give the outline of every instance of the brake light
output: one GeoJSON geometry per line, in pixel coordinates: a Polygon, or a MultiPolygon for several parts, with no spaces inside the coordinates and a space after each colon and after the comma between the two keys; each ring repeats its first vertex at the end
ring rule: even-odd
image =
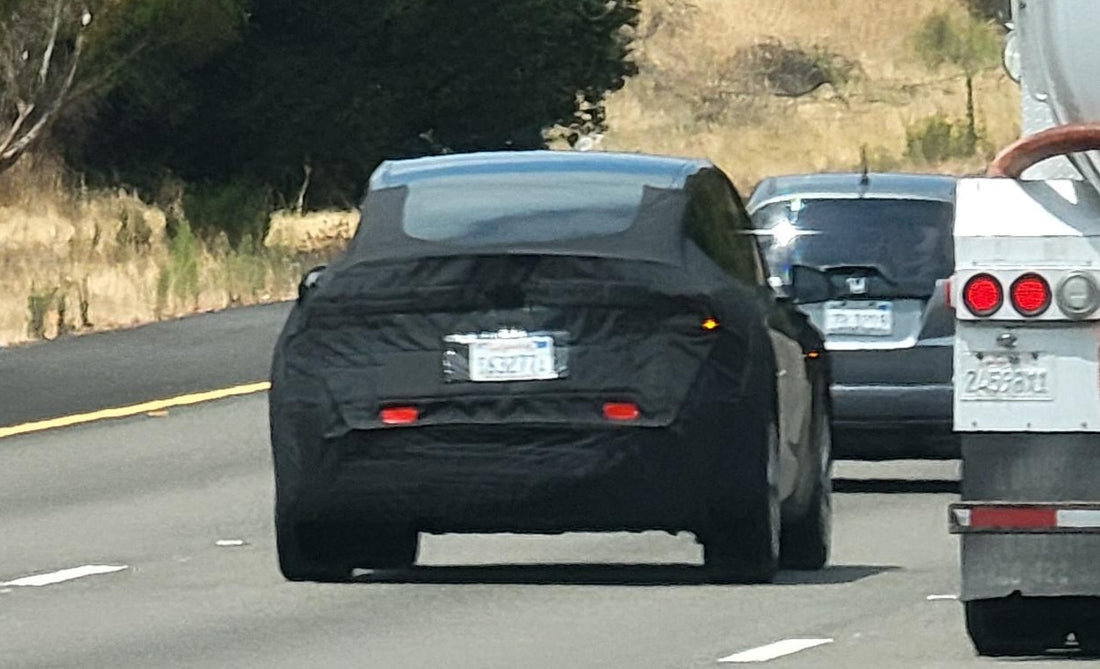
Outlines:
{"type": "Polygon", "coordinates": [[[998,280],[990,274],[977,274],[969,279],[963,287],[962,295],[963,303],[970,312],[976,316],[987,317],[999,310],[1003,303],[1003,289],[998,280]]]}
{"type": "Polygon", "coordinates": [[[1014,281],[1010,288],[1010,298],[1014,309],[1022,315],[1028,317],[1038,316],[1045,312],[1050,305],[1052,296],[1049,284],[1040,274],[1029,273],[1021,276],[1014,281]]]}
{"type": "Polygon", "coordinates": [[[629,421],[636,420],[640,415],[640,411],[637,405],[631,402],[617,402],[613,403],[605,403],[603,406],[603,414],[606,419],[616,421],[629,421]]]}
{"type": "Polygon", "coordinates": [[[380,419],[383,424],[390,425],[405,425],[413,423],[417,421],[419,417],[419,411],[416,407],[408,406],[390,407],[382,409],[380,413],[380,419]]]}

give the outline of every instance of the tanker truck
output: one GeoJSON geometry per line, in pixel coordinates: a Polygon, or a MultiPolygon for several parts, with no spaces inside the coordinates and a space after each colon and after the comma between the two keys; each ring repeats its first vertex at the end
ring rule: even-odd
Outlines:
{"type": "Polygon", "coordinates": [[[955,270],[948,292],[956,314],[954,373],[954,422],[961,439],[961,496],[948,510],[950,530],[960,537],[961,591],[968,633],[978,654],[990,656],[1038,655],[1052,650],[1100,657],[1100,268],[1100,39],[1100,3],[1096,0],[1015,0],[1004,64],[1021,89],[1022,138],[996,156],[984,177],[962,179],[958,185],[955,227],[955,270]]]}

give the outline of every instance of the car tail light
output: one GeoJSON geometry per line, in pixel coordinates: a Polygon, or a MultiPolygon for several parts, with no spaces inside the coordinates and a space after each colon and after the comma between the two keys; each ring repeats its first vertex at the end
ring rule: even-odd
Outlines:
{"type": "Polygon", "coordinates": [[[636,420],[641,415],[638,407],[635,403],[629,402],[615,402],[613,403],[605,403],[603,406],[603,414],[606,419],[616,421],[629,421],[636,420]]]}
{"type": "Polygon", "coordinates": [[[382,409],[380,413],[380,419],[383,424],[390,425],[405,425],[413,423],[417,421],[419,417],[419,411],[416,407],[408,406],[401,406],[397,407],[390,407],[382,409]]]}
{"type": "Polygon", "coordinates": [[[1052,296],[1049,284],[1042,276],[1034,273],[1029,273],[1021,276],[1014,281],[1010,288],[1010,299],[1014,309],[1022,315],[1028,317],[1038,316],[1045,312],[1050,305],[1052,296]]]}
{"type": "Polygon", "coordinates": [[[999,281],[990,274],[977,274],[969,279],[963,287],[962,296],[963,303],[970,312],[976,316],[987,317],[999,310],[1003,303],[1003,290],[999,281]]]}
{"type": "Polygon", "coordinates": [[[1089,274],[1081,272],[1075,272],[1063,279],[1057,288],[1057,300],[1060,308],[1068,317],[1078,319],[1085,318],[1093,313],[1100,305],[1100,290],[1095,279],[1089,274]]]}

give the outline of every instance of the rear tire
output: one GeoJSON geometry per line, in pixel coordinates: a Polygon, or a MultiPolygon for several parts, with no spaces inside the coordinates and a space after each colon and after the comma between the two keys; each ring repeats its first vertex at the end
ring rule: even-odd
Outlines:
{"type": "Polygon", "coordinates": [[[980,656],[1001,657],[1015,657],[1041,655],[1050,649],[1063,647],[1068,634],[1061,616],[1042,600],[1014,596],[1010,597],[968,601],[964,603],[967,629],[976,651],[980,656]]]}
{"type": "Polygon", "coordinates": [[[721,517],[712,517],[703,541],[704,563],[713,583],[767,583],[773,581],[778,568],[779,558],[781,517],[778,468],[779,464],[778,443],[778,431],[773,420],[766,431],[763,460],[754,473],[764,481],[731,481],[730,485],[748,488],[735,490],[731,497],[738,500],[738,508],[724,509],[721,517]]]}
{"type": "Polygon", "coordinates": [[[418,544],[417,533],[409,529],[361,525],[345,522],[319,522],[299,523],[276,520],[276,539],[280,568],[286,580],[338,583],[351,581],[353,568],[378,569],[408,568],[415,562],[418,544]]]}
{"type": "Polygon", "coordinates": [[[813,487],[808,507],[802,516],[792,522],[783,524],[781,535],[780,561],[783,568],[801,570],[818,570],[824,568],[829,559],[832,515],[831,499],[832,487],[831,472],[832,454],[831,423],[825,398],[818,397],[817,409],[814,413],[814,438],[815,456],[809,464],[813,487]]]}

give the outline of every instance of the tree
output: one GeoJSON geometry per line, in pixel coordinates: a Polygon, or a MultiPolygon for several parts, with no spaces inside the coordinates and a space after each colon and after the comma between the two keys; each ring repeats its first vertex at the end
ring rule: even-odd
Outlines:
{"type": "Polygon", "coordinates": [[[1000,57],[1000,40],[992,25],[966,15],[959,15],[946,11],[934,13],[924,20],[914,37],[914,46],[919,57],[932,69],[947,64],[960,69],[965,77],[966,95],[967,140],[972,151],[977,145],[977,130],[973,83],[974,77],[982,71],[998,67],[1000,57]]]}
{"type": "Polygon", "coordinates": [[[242,182],[271,185],[287,205],[297,200],[309,172],[308,205],[346,204],[357,199],[367,175],[381,159],[454,151],[534,148],[544,146],[543,129],[558,124],[593,130],[603,123],[602,97],[633,73],[628,27],[638,20],[637,0],[313,0],[254,0],[242,39],[188,72],[174,91],[186,91],[185,99],[173,101],[170,90],[140,107],[131,102],[140,89],[131,83],[116,88],[95,123],[83,156],[89,165],[139,177],[166,169],[190,182],[242,182]]]}
{"type": "Polygon", "coordinates": [[[85,49],[86,39],[85,30],[94,18],[89,6],[76,0],[1,0],[0,5],[0,172],[7,170],[27,151],[40,141],[62,110],[75,81],[85,49]]]}

